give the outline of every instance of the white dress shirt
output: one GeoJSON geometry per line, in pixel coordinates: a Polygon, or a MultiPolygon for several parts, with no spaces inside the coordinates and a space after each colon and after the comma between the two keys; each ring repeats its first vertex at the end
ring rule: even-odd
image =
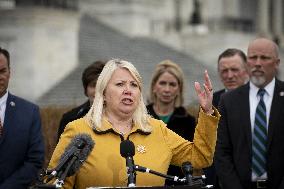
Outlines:
{"type": "Polygon", "coordinates": [[[0,117],[2,125],[4,128],[5,113],[6,108],[6,104],[8,96],[8,92],[6,92],[0,99],[0,117]]]}

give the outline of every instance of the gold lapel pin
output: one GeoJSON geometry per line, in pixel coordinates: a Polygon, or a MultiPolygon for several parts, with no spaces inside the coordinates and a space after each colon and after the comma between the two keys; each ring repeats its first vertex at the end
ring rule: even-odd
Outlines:
{"type": "Polygon", "coordinates": [[[146,153],[146,147],[143,145],[137,145],[137,151],[142,154],[145,153],[146,153]]]}

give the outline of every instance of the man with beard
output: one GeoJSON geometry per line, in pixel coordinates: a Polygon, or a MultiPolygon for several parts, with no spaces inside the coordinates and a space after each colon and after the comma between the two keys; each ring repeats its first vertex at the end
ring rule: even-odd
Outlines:
{"type": "Polygon", "coordinates": [[[222,95],[219,105],[219,110],[222,116],[219,123],[217,141],[214,161],[221,188],[239,189],[258,188],[284,188],[284,174],[283,170],[284,164],[284,148],[283,141],[284,129],[283,125],[284,119],[284,82],[277,80],[276,75],[280,62],[277,45],[273,41],[263,38],[259,38],[254,40],[249,44],[247,52],[247,64],[250,81],[245,85],[222,95]]]}

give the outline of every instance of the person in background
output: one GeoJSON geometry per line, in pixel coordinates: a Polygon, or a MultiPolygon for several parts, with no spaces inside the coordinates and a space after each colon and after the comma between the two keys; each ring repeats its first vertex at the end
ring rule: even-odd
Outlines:
{"type": "MultiPolygon", "coordinates": [[[[193,142],[194,133],[195,129],[195,118],[187,113],[187,110],[183,107],[184,95],[183,93],[184,89],[184,78],[183,73],[180,67],[175,63],[169,60],[165,60],[157,65],[152,78],[150,90],[150,103],[147,107],[148,112],[153,118],[161,120],[167,125],[167,127],[185,139],[193,142]]],[[[182,173],[181,168],[170,164],[167,175],[177,176],[181,178],[185,175],[182,173]]],[[[178,183],[170,180],[166,180],[166,185],[177,185],[183,183],[178,183]]]]}
{"type": "Polygon", "coordinates": [[[84,93],[88,98],[88,100],[84,103],[77,107],[63,114],[58,130],[58,141],[67,124],[70,122],[80,118],[86,115],[90,108],[92,104],[94,98],[95,92],[96,83],[99,76],[105,64],[105,62],[99,60],[97,61],[96,61],[90,65],[83,71],[82,76],[82,81],[84,89],[84,93]]]}
{"type": "Polygon", "coordinates": [[[44,144],[41,129],[41,120],[38,106],[19,97],[13,95],[8,91],[8,87],[10,76],[10,55],[8,51],[0,47],[0,189],[26,189],[32,182],[36,180],[38,172],[39,172],[43,165],[44,159],[44,144]]]}
{"type": "Polygon", "coordinates": [[[247,66],[250,79],[249,83],[222,95],[219,106],[219,110],[222,116],[219,123],[216,150],[214,160],[216,170],[221,188],[226,189],[253,189],[257,188],[272,189],[277,189],[284,188],[284,174],[283,170],[284,164],[284,148],[283,141],[284,129],[283,125],[284,119],[284,83],[276,78],[277,71],[279,67],[280,62],[278,46],[271,40],[264,38],[258,38],[249,43],[247,54],[247,66]]]}
{"type": "Polygon", "coordinates": [[[234,48],[230,48],[228,49],[227,49],[219,55],[218,60],[218,71],[220,79],[224,86],[224,89],[214,92],[213,97],[213,104],[216,108],[217,107],[220,100],[221,95],[225,93],[225,92],[236,88],[245,84],[249,79],[246,66],[246,56],[244,52],[242,50],[234,48]]]}
{"type": "MultiPolygon", "coordinates": [[[[212,162],[215,147],[217,126],[220,115],[219,116],[218,110],[212,107],[212,85],[207,72],[204,73],[205,82],[202,87],[197,81],[195,84],[195,89],[201,106],[198,121],[195,132],[193,142],[187,141],[166,127],[166,125],[163,121],[152,118],[147,112],[142,95],[142,78],[132,63],[124,60],[113,59],[107,62],[97,81],[95,97],[93,104],[89,112],[82,118],[69,123],[63,133],[53,154],[49,165],[49,169],[56,167],[66,147],[77,134],[82,134],[89,135],[96,144],[90,154],[80,168],[74,175],[67,178],[64,183],[64,188],[70,189],[74,186],[78,189],[84,189],[88,187],[101,186],[127,186],[127,172],[125,164],[126,160],[120,154],[120,143],[125,140],[129,140],[134,143],[135,149],[134,163],[154,170],[161,173],[166,174],[170,164],[181,166],[182,163],[187,161],[191,162],[193,167],[198,168],[208,167],[212,162]]],[[[163,186],[165,179],[151,174],[136,172],[136,186],[163,186]]]]}
{"type": "MultiPolygon", "coordinates": [[[[234,48],[229,48],[224,51],[219,55],[218,60],[218,71],[220,79],[223,84],[225,88],[220,90],[213,93],[213,106],[218,107],[221,95],[222,95],[226,92],[237,88],[245,84],[249,79],[249,78],[246,66],[246,56],[244,52],[242,50],[234,48]]],[[[206,184],[209,185],[214,185],[214,188],[218,189],[219,187],[218,181],[216,177],[216,173],[214,167],[214,163],[211,167],[204,169],[204,171],[206,178],[206,184]]]]}

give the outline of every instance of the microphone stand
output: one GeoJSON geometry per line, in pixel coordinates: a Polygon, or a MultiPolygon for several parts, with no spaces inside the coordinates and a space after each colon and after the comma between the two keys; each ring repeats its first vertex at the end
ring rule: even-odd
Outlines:
{"type": "Polygon", "coordinates": [[[69,172],[71,167],[72,167],[75,162],[79,157],[80,151],[82,150],[78,149],[77,149],[72,158],[68,163],[64,171],[59,174],[58,175],[59,178],[57,179],[56,180],[54,183],[57,189],[58,188],[62,188],[63,184],[64,186],[64,181],[68,175],[69,172]]]}
{"type": "Polygon", "coordinates": [[[182,172],[184,173],[186,180],[187,185],[192,185],[193,182],[192,177],[193,169],[191,163],[187,162],[184,162],[182,165],[182,172]]]}
{"type": "Polygon", "coordinates": [[[162,177],[166,179],[171,180],[176,182],[180,182],[184,183],[185,181],[185,179],[180,179],[179,177],[175,176],[168,175],[160,173],[156,171],[152,170],[148,168],[143,167],[138,165],[134,165],[134,169],[137,171],[150,173],[154,175],[162,177]]]}
{"type": "MultiPolygon", "coordinates": [[[[163,174],[153,170],[138,165],[134,165],[134,167],[135,171],[151,173],[151,174],[162,177],[166,179],[171,180],[176,182],[185,183],[190,186],[199,186],[203,188],[202,185],[204,185],[204,182],[203,184],[202,179],[204,179],[204,175],[200,176],[193,176],[191,175],[186,178],[182,178],[182,179],[176,176],[174,176],[163,174]],[[187,178],[191,177],[190,178],[190,179],[187,178]],[[200,180],[201,178],[201,182],[200,180]]],[[[208,188],[206,185],[204,188],[208,188]]],[[[210,186],[209,188],[211,188],[210,186]]]]}
{"type": "Polygon", "coordinates": [[[126,164],[128,165],[127,169],[128,179],[128,187],[135,187],[136,185],[136,174],[135,167],[132,157],[127,157],[126,160],[126,164]]]}
{"type": "Polygon", "coordinates": [[[73,153],[72,151],[73,157],[72,156],[71,160],[69,160],[71,156],[65,157],[63,161],[54,169],[56,170],[49,170],[45,172],[49,173],[51,172],[51,173],[48,177],[45,183],[45,184],[43,184],[37,185],[34,187],[37,189],[45,189],[43,188],[53,189],[62,188],[63,184],[64,186],[64,181],[68,175],[70,169],[78,158],[79,158],[79,156],[81,149],[77,149],[73,151],[75,152],[73,153]],[[50,181],[53,178],[57,176],[58,177],[53,184],[54,185],[50,185],[46,184],[46,183],[50,181]],[[65,164],[67,163],[67,165],[65,164]],[[66,168],[65,166],[66,165],[66,168]],[[58,171],[59,170],[61,171],[58,171]],[[53,174],[54,173],[56,174],[53,174]]]}
{"type": "Polygon", "coordinates": [[[48,182],[58,175],[61,175],[62,173],[62,168],[64,168],[64,167],[72,155],[73,156],[79,149],[77,148],[72,148],[69,153],[65,156],[64,157],[57,166],[54,170],[48,170],[45,172],[50,173],[47,178],[46,182],[48,182]]]}

